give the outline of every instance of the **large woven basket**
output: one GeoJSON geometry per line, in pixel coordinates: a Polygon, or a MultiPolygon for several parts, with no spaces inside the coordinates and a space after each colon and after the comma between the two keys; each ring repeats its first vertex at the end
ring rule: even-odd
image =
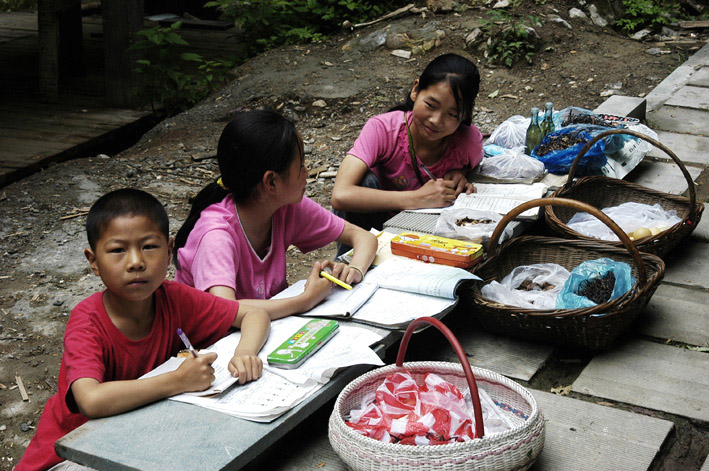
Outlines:
{"type": "MultiPolygon", "coordinates": [[[[553,194],[553,196],[573,199],[587,203],[599,209],[616,206],[628,202],[636,202],[650,205],[659,204],[666,210],[675,210],[681,221],[663,232],[634,241],[635,246],[642,252],[652,253],[662,257],[695,229],[701,218],[705,206],[701,203],[697,203],[695,189],[691,176],[681,161],[672,151],[656,140],[637,132],[623,129],[615,129],[601,133],[588,142],[576,157],[570,169],[567,183],[553,194]],[[665,193],[622,180],[601,176],[589,176],[573,181],[576,168],[581,159],[594,143],[607,136],[615,134],[628,134],[646,140],[669,155],[679,167],[688,184],[690,198],[665,193]]],[[[599,241],[571,229],[567,224],[577,211],[573,208],[565,207],[556,208],[548,206],[545,209],[545,218],[550,228],[563,237],[584,240],[599,241]]],[[[618,247],[622,246],[620,241],[608,242],[618,247]]]]}
{"type": "Polygon", "coordinates": [[[474,307],[472,311],[487,330],[502,334],[555,343],[584,347],[595,350],[607,348],[612,342],[638,315],[646,305],[664,276],[665,265],[659,257],[639,252],[626,235],[610,218],[599,210],[585,203],[561,198],[551,197],[529,201],[510,211],[498,224],[490,240],[487,254],[473,271],[484,281],[471,284],[469,289],[462,291],[463,302],[471,303],[474,307]],[[632,274],[637,281],[633,288],[618,298],[592,307],[573,309],[536,310],[504,305],[484,298],[481,292],[482,286],[493,280],[500,281],[516,267],[538,263],[556,263],[570,271],[584,261],[597,259],[603,257],[630,264],[632,268],[632,274]],[[592,214],[612,229],[624,244],[624,249],[599,241],[576,240],[536,236],[523,236],[512,239],[498,247],[498,240],[505,227],[512,219],[526,210],[543,205],[567,206],[592,214]]]}
{"type": "Polygon", "coordinates": [[[450,330],[438,320],[425,316],[412,322],[403,336],[395,365],[386,366],[372,371],[354,380],[339,394],[329,421],[329,438],[333,448],[347,466],[356,471],[394,470],[398,471],[479,470],[499,471],[528,469],[542,451],[545,435],[544,419],[531,393],[520,385],[509,379],[491,371],[470,366],[462,348],[450,330]],[[462,390],[469,386],[475,409],[475,427],[478,438],[471,441],[439,445],[415,446],[386,443],[361,435],[346,425],[345,420],[351,410],[360,408],[362,399],[369,393],[374,392],[387,376],[399,371],[408,371],[420,385],[426,373],[433,372],[462,390]],[[433,324],[445,335],[454,347],[461,364],[445,362],[417,362],[403,363],[408,342],[416,327],[424,323],[433,324]],[[483,424],[477,387],[483,388],[509,418],[516,424],[515,428],[505,432],[483,436],[483,424]]]}

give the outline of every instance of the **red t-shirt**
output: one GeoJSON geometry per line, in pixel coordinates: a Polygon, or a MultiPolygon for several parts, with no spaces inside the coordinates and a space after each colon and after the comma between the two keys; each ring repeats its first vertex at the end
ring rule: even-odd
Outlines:
{"type": "Polygon", "coordinates": [[[176,332],[180,327],[196,347],[206,347],[225,336],[234,320],[238,309],[238,302],[226,300],[178,283],[166,281],[155,291],[155,317],[150,334],[144,338],[136,341],[126,338],[111,321],[103,306],[102,293],[96,293],[78,304],[71,313],[64,335],[64,352],[60,368],[57,392],[47,402],[39,422],[36,433],[14,471],[45,470],[63,461],[54,451],[55,441],[89,420],[78,412],[70,387],[75,380],[82,378],[93,378],[100,382],[135,379],[152,370],[184,347],[176,332]]]}

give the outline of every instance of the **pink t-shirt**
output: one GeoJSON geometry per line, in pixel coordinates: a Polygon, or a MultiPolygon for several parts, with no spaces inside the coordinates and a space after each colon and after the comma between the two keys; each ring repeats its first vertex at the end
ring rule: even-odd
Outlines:
{"type": "Polygon", "coordinates": [[[224,286],[234,289],[237,299],[269,299],[287,287],[286,272],[286,251],[292,244],[305,253],[324,246],[338,238],[343,232],[345,221],[306,197],[300,203],[282,206],[273,214],[270,249],[262,260],[252,247],[244,232],[232,196],[228,195],[225,199],[206,208],[190,233],[184,247],[178,250],[179,268],[176,273],[175,280],[205,291],[215,286],[224,286]]]}
{"type": "MultiPolygon", "coordinates": [[[[403,111],[391,111],[369,119],[362,129],[359,136],[348,153],[362,160],[379,179],[384,190],[415,190],[421,187],[413,168],[408,146],[408,138],[403,111]]],[[[483,159],[482,135],[475,125],[462,125],[451,135],[448,147],[443,155],[434,165],[427,167],[436,178],[442,178],[447,171],[474,167],[483,159]]],[[[409,126],[413,118],[409,111],[409,126]]],[[[423,180],[427,181],[426,174],[422,173],[423,180]]]]}
{"type": "Polygon", "coordinates": [[[141,340],[131,340],[124,336],[112,322],[105,310],[102,299],[103,293],[96,293],[80,303],[73,309],[67,324],[64,337],[64,349],[58,381],[58,392],[47,401],[35,434],[15,470],[20,471],[46,470],[63,460],[54,451],[55,442],[87,421],[86,417],[79,413],[70,387],[75,380],[82,378],[92,378],[101,382],[137,379],[176,354],[183,346],[176,332],[179,327],[185,332],[193,344],[198,347],[207,347],[226,335],[234,320],[238,310],[238,302],[223,299],[174,282],[166,281],[154,292],[155,314],[150,334],[141,340]]]}

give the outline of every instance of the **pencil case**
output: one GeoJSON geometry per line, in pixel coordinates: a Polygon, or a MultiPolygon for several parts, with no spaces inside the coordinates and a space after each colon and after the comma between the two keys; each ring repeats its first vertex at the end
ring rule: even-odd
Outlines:
{"type": "Polygon", "coordinates": [[[290,369],[299,367],[305,360],[311,356],[337,333],[339,326],[338,322],[333,320],[313,319],[308,322],[287,340],[281,344],[278,348],[268,355],[267,360],[269,365],[279,368],[290,369]]]}
{"type": "Polygon", "coordinates": [[[425,234],[403,233],[391,239],[391,248],[392,254],[420,260],[425,262],[434,263],[469,269],[481,260],[483,249],[482,245],[474,243],[425,234]]]}

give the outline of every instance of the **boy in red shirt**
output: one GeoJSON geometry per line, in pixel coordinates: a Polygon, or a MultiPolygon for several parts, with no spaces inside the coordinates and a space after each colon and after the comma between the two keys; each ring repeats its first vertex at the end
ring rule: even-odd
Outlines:
{"type": "Polygon", "coordinates": [[[165,280],[173,246],[166,210],[156,198],[140,190],[124,189],[107,193],[92,206],[86,224],[90,248],[84,251],[94,273],[101,278],[107,289],[84,300],[74,308],[67,324],[64,339],[64,353],[60,368],[58,392],[48,400],[33,438],[15,470],[46,470],[62,462],[54,450],[54,442],[90,419],[119,414],[178,393],[205,390],[214,379],[214,370],[211,365],[218,355],[213,353],[186,358],[177,370],[150,378],[137,379],[176,354],[183,347],[176,329],[181,329],[196,346],[208,346],[226,335],[231,327],[242,329],[241,340],[229,364],[229,370],[242,383],[257,379],[262,374],[262,363],[257,354],[267,338],[270,326],[268,314],[263,310],[220,298],[184,285],[165,280]]]}

